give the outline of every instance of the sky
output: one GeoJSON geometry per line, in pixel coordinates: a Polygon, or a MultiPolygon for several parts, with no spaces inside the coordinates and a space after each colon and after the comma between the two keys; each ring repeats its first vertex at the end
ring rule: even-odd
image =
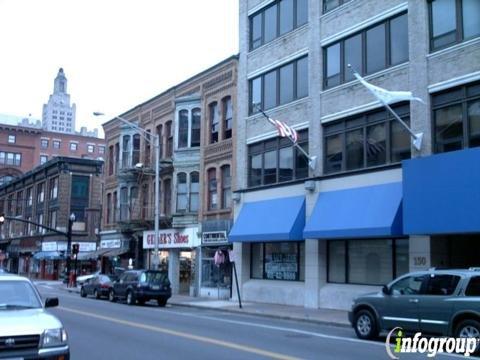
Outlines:
{"type": "Polygon", "coordinates": [[[0,0],[0,113],[41,119],[42,107],[53,90],[54,79],[60,67],[64,69],[68,81],[67,90],[76,106],[76,129],[86,125],[89,129],[98,127],[102,135],[101,124],[160,93],[174,85],[238,52],[238,0],[41,0],[0,0]],[[105,113],[106,117],[93,117],[94,110],[105,113]]]}

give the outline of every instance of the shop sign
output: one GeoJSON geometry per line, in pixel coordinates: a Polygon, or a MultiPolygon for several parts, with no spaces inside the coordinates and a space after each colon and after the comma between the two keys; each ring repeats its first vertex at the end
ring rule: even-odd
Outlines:
{"type": "MultiPolygon", "coordinates": [[[[193,228],[160,230],[159,233],[158,246],[160,249],[171,248],[192,248],[198,246],[200,243],[200,239],[197,234],[198,230],[198,227],[193,228]]],[[[155,249],[155,231],[144,231],[143,236],[143,249],[155,249]]]]}
{"type": "Polygon", "coordinates": [[[110,249],[121,248],[121,240],[117,239],[118,240],[102,240],[100,246],[100,248],[105,249],[110,249]]]}
{"type": "Polygon", "coordinates": [[[57,251],[57,242],[43,242],[42,245],[42,251],[57,251]]]}
{"type": "MultiPolygon", "coordinates": [[[[42,251],[67,251],[67,242],[43,242],[42,245],[42,251]]],[[[74,244],[79,244],[79,251],[82,252],[88,252],[95,251],[96,249],[96,243],[94,242],[72,242],[72,246],[74,244]]]]}
{"type": "Polygon", "coordinates": [[[210,245],[223,244],[228,243],[228,239],[227,236],[226,231],[215,231],[213,232],[203,232],[202,235],[202,244],[206,245],[210,245]]]}

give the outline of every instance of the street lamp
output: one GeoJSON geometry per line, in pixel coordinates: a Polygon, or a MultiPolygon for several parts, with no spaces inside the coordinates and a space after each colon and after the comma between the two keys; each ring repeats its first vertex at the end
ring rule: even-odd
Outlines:
{"type": "Polygon", "coordinates": [[[67,239],[67,260],[66,258],[67,264],[67,285],[69,285],[71,264],[70,262],[71,254],[72,231],[73,223],[75,222],[76,218],[74,213],[71,213],[68,220],[67,239]]]}
{"type": "MultiPolygon", "coordinates": [[[[158,255],[159,247],[158,241],[159,239],[159,174],[160,170],[159,166],[160,158],[160,139],[159,135],[149,133],[137,125],[119,116],[114,117],[130,127],[140,132],[145,140],[154,146],[155,150],[155,191],[154,220],[155,242],[154,240],[155,249],[154,253],[153,262],[154,269],[158,269],[159,263],[158,255]],[[154,141],[152,143],[152,137],[154,141]]],[[[93,112],[93,116],[102,116],[106,114],[99,112],[93,112]]]]}

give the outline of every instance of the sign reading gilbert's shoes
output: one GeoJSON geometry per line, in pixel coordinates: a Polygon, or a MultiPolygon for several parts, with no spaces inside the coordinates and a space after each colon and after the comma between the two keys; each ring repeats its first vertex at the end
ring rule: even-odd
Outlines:
{"type": "MultiPolygon", "coordinates": [[[[200,245],[200,239],[198,235],[198,227],[192,227],[194,228],[174,229],[165,229],[159,230],[158,249],[173,248],[191,248],[196,247],[200,245]]],[[[155,249],[155,231],[143,231],[143,249],[155,249]]]]}

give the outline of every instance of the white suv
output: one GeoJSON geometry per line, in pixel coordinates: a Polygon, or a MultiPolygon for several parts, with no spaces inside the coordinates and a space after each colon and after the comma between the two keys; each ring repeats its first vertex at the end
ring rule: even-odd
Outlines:
{"type": "Polygon", "coordinates": [[[67,334],[61,322],[54,316],[45,311],[45,308],[58,306],[58,298],[47,298],[43,306],[39,293],[29,279],[15,275],[5,274],[0,274],[0,359],[6,358],[25,359],[36,359],[43,358],[65,360],[69,359],[69,350],[67,334]]]}

